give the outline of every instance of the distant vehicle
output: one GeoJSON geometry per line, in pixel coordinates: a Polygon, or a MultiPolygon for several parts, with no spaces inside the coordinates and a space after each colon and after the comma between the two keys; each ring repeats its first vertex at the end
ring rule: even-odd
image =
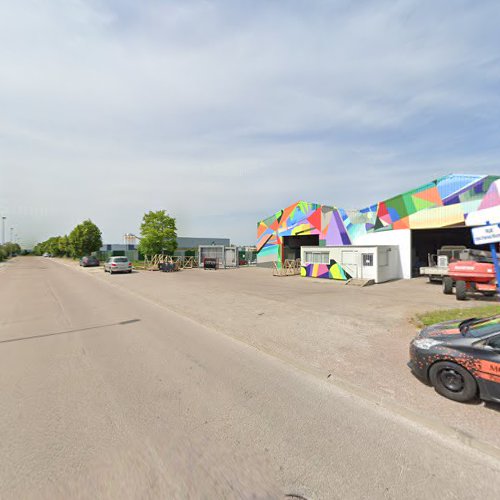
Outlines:
{"type": "Polygon", "coordinates": [[[110,257],[105,263],[104,266],[104,272],[108,272],[111,274],[118,272],[125,272],[132,273],[132,264],[127,257],[121,256],[110,257]]]}
{"type": "Polygon", "coordinates": [[[460,253],[467,249],[465,246],[444,245],[438,250],[436,254],[428,254],[428,265],[418,269],[420,274],[428,277],[429,282],[438,281],[442,281],[444,277],[448,275],[448,269],[449,263],[460,259],[460,253]]]}
{"type": "Polygon", "coordinates": [[[99,261],[96,257],[92,256],[85,256],[80,259],[80,266],[85,267],[95,267],[100,265],[99,261]]]}
{"type": "MultiPolygon", "coordinates": [[[[484,250],[478,250],[474,248],[467,248],[463,246],[455,245],[443,245],[437,252],[437,254],[428,254],[429,265],[425,267],[421,267],[419,271],[421,276],[427,276],[429,281],[441,281],[443,284],[443,292],[450,295],[455,282],[454,278],[450,278],[451,273],[450,270],[453,266],[461,261],[488,263],[493,263],[491,252],[484,250]]],[[[463,297],[457,300],[465,300],[463,297]]]]}
{"type": "Polygon", "coordinates": [[[465,320],[454,320],[436,324],[423,329],[417,337],[410,343],[410,360],[409,365],[415,375],[423,380],[432,384],[438,393],[450,399],[461,402],[471,401],[478,397],[483,400],[500,402],[500,315],[479,319],[473,318],[465,320]]]}
{"type": "Polygon", "coordinates": [[[43,257],[52,257],[52,254],[47,252],[46,251],[43,255],[43,257]]]}

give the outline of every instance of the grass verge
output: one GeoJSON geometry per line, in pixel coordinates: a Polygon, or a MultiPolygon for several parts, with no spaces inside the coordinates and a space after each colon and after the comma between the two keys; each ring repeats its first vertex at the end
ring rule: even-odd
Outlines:
{"type": "Polygon", "coordinates": [[[414,318],[414,323],[420,327],[427,326],[432,324],[454,319],[465,319],[473,317],[482,317],[500,314],[500,304],[495,305],[491,304],[482,306],[462,309],[454,309],[440,310],[418,314],[414,318]]]}

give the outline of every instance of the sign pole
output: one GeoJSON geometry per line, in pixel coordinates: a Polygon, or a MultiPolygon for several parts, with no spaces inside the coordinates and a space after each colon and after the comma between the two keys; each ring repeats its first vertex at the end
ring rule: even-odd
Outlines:
{"type": "Polygon", "coordinates": [[[500,298],[500,266],[498,256],[496,249],[496,243],[490,243],[490,248],[492,256],[496,275],[497,287],[497,293],[500,298]]]}
{"type": "Polygon", "coordinates": [[[474,244],[478,245],[489,244],[493,262],[496,278],[496,285],[497,295],[500,301],[500,266],[496,246],[500,240],[500,223],[490,224],[490,221],[486,221],[486,226],[472,227],[471,230],[474,244]]]}

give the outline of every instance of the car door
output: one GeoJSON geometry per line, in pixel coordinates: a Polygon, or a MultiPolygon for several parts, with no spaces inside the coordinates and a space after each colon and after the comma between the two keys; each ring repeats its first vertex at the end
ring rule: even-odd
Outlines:
{"type": "Polygon", "coordinates": [[[483,380],[485,389],[486,389],[490,398],[500,401],[500,334],[495,334],[486,341],[482,350],[481,361],[481,377],[483,380]]]}

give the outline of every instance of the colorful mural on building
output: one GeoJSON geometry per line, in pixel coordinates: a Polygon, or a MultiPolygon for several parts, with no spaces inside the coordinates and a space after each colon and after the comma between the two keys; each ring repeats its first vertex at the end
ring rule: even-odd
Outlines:
{"type": "Polygon", "coordinates": [[[340,264],[334,261],[329,264],[308,264],[301,266],[301,276],[306,277],[324,278],[328,279],[345,280],[351,279],[351,275],[342,268],[340,264]]]}
{"type": "MultiPolygon", "coordinates": [[[[500,205],[500,176],[488,176],[451,174],[440,178],[418,188],[377,203],[356,211],[349,211],[339,208],[300,201],[257,223],[257,249],[259,258],[267,260],[282,261],[283,241],[284,236],[311,235],[319,235],[319,246],[329,246],[354,244],[359,237],[373,232],[404,229],[421,229],[440,228],[463,225],[466,217],[470,213],[500,205]]],[[[328,277],[335,273],[344,272],[335,267],[333,271],[328,265],[315,264],[304,268],[303,273],[308,276],[328,277]]]]}

